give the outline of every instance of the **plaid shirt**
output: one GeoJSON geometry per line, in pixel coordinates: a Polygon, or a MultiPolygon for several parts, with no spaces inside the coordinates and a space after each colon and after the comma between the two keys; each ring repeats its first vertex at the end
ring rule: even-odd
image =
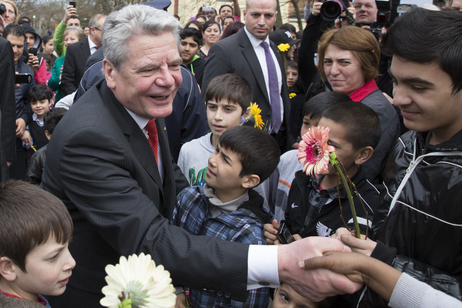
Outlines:
{"type": "MultiPolygon", "coordinates": [[[[177,195],[177,203],[174,210],[171,224],[181,227],[193,235],[202,235],[211,236],[229,241],[250,244],[266,245],[264,234],[264,224],[256,219],[256,216],[250,210],[244,209],[239,209],[213,218],[209,206],[209,202],[203,191],[203,187],[196,186],[186,188],[177,195]]],[[[203,291],[191,290],[191,297],[193,308],[202,307],[268,307],[269,301],[269,288],[258,288],[260,289],[250,290],[246,303],[229,299],[227,294],[217,291],[216,294],[203,291]]],[[[268,210],[262,207],[263,212],[269,213],[268,210]]]]}

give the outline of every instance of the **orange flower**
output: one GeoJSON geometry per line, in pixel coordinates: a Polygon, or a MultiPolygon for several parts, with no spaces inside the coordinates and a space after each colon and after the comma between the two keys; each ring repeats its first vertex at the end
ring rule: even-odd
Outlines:
{"type": "Polygon", "coordinates": [[[336,149],[332,146],[328,145],[328,136],[329,128],[321,126],[322,127],[312,127],[302,136],[302,140],[299,144],[299,153],[297,154],[299,162],[304,165],[303,170],[308,175],[314,176],[318,177],[319,174],[328,174],[329,154],[336,149]]]}

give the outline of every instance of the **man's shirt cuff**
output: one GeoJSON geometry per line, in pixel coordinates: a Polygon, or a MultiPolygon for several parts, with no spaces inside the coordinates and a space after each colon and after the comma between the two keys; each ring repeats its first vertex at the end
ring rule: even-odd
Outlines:
{"type": "Polygon", "coordinates": [[[267,287],[278,288],[280,284],[278,272],[278,262],[277,255],[278,245],[249,245],[248,262],[248,273],[247,290],[255,289],[263,287],[267,287]]]}

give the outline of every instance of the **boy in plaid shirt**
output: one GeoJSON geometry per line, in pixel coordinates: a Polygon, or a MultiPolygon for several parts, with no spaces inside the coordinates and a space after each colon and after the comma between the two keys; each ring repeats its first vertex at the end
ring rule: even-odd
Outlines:
{"type": "MultiPolygon", "coordinates": [[[[181,227],[191,234],[211,236],[230,241],[251,244],[265,245],[264,224],[271,222],[273,216],[263,205],[263,198],[252,189],[269,177],[278,165],[280,153],[279,146],[270,135],[256,128],[245,126],[239,126],[228,129],[222,136],[216,150],[210,157],[204,186],[193,186],[184,189],[178,196],[171,223],[181,227]]],[[[192,307],[267,307],[269,303],[269,288],[250,290],[246,303],[229,299],[229,293],[225,290],[219,290],[215,292],[199,291],[194,290],[190,292],[192,307]]],[[[178,300],[183,300],[185,296],[179,295],[178,300]]]]}

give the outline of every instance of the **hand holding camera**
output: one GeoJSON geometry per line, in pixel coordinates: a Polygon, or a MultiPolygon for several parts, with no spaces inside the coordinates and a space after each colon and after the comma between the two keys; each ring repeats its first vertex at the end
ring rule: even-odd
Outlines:
{"type": "Polygon", "coordinates": [[[67,22],[70,18],[70,16],[75,15],[77,15],[77,10],[75,6],[75,2],[74,1],[74,5],[70,4],[67,6],[64,17],[62,21],[62,22],[67,24],[67,22]]]}
{"type": "Polygon", "coordinates": [[[271,224],[265,224],[264,229],[264,235],[268,244],[273,245],[287,244],[292,242],[295,240],[300,239],[300,237],[295,237],[291,235],[289,230],[284,220],[282,220],[280,226],[276,219],[274,219],[271,224]]]}
{"type": "Polygon", "coordinates": [[[29,53],[29,61],[27,63],[32,69],[35,74],[38,71],[39,67],[39,60],[37,56],[32,53],[29,53]]]}

